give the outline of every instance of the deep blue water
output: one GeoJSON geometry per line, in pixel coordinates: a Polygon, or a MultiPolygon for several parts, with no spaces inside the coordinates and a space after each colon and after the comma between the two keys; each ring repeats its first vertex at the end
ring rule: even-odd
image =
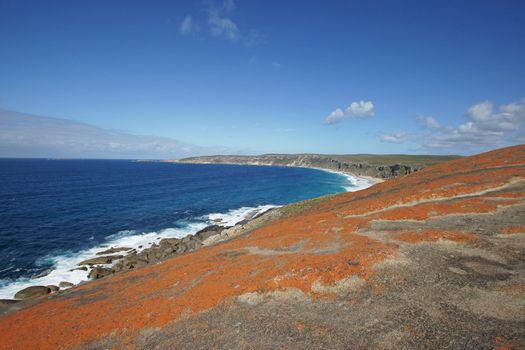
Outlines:
{"type": "Polygon", "coordinates": [[[162,230],[168,228],[182,228],[189,222],[202,221],[202,217],[212,213],[225,213],[232,209],[270,204],[281,205],[330,193],[343,192],[350,182],[343,176],[313,169],[224,165],[199,165],[151,162],[139,162],[120,160],[55,160],[33,159],[0,159],[0,279],[5,284],[13,279],[28,278],[53,267],[54,261],[45,258],[66,253],[70,254],[103,244],[110,235],[127,231],[129,235],[162,230]]]}

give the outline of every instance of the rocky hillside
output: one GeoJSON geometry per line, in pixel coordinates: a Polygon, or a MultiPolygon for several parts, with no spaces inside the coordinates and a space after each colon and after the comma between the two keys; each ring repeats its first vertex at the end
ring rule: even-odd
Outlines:
{"type": "Polygon", "coordinates": [[[253,165],[295,166],[306,167],[314,167],[332,170],[342,171],[356,175],[373,177],[383,179],[387,179],[403,175],[410,174],[426,166],[433,165],[441,162],[458,158],[457,156],[382,155],[329,155],[307,154],[267,154],[258,156],[207,156],[186,158],[176,161],[182,163],[207,164],[230,164],[253,165]]]}
{"type": "Polygon", "coordinates": [[[288,207],[278,216],[219,242],[167,260],[106,277],[53,295],[17,303],[0,314],[0,349],[173,349],[217,348],[230,349],[260,348],[315,349],[384,348],[516,349],[525,347],[525,146],[521,145],[427,167],[413,174],[384,182],[358,192],[335,195],[288,207]]]}

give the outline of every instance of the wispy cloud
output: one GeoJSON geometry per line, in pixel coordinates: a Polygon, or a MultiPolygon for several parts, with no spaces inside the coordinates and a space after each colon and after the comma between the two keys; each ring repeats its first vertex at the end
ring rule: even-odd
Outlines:
{"type": "Polygon", "coordinates": [[[234,18],[234,12],[236,12],[236,6],[234,0],[225,0],[221,2],[213,1],[208,2],[204,9],[205,16],[199,18],[199,16],[195,17],[188,15],[182,20],[179,26],[179,30],[182,35],[187,35],[191,33],[204,32],[215,38],[228,40],[233,42],[237,42],[247,47],[253,47],[268,43],[268,36],[257,30],[249,29],[242,33],[234,18]]]}
{"type": "Polygon", "coordinates": [[[191,15],[187,15],[181,22],[179,26],[179,30],[181,34],[186,35],[191,34],[191,33],[196,31],[197,27],[195,23],[194,23],[191,15]]]}
{"type": "Polygon", "coordinates": [[[357,101],[351,103],[344,111],[340,108],[336,109],[327,116],[324,123],[328,125],[335,124],[339,123],[348,118],[365,119],[374,116],[374,104],[370,101],[357,101]]]}
{"type": "Polygon", "coordinates": [[[449,149],[472,149],[484,147],[496,147],[504,145],[507,142],[511,142],[517,136],[513,134],[521,129],[525,124],[525,98],[509,104],[501,105],[498,110],[494,110],[493,104],[488,101],[482,102],[474,105],[469,108],[466,114],[468,121],[455,127],[442,127],[435,133],[421,140],[421,145],[426,148],[449,149]]]}
{"type": "Polygon", "coordinates": [[[243,44],[247,47],[253,47],[266,44],[268,43],[268,37],[267,35],[255,30],[253,30],[244,35],[243,36],[243,44]]]}
{"type": "Polygon", "coordinates": [[[123,132],[104,129],[89,124],[63,119],[31,115],[9,111],[0,110],[0,157],[60,157],[83,158],[141,158],[156,159],[177,158],[194,155],[229,153],[236,151],[223,147],[202,147],[165,137],[135,135],[123,132]]]}
{"type": "Polygon", "coordinates": [[[224,0],[222,4],[222,7],[226,13],[231,13],[235,9],[235,5],[233,0],[224,0]]]}
{"type": "Polygon", "coordinates": [[[400,144],[404,142],[409,139],[409,134],[401,132],[400,133],[386,134],[381,134],[380,137],[380,141],[383,142],[389,143],[400,144]]]}
{"type": "Polygon", "coordinates": [[[508,104],[504,104],[495,109],[493,103],[489,101],[480,102],[467,109],[466,115],[467,121],[456,126],[446,125],[439,122],[435,117],[417,117],[423,123],[424,131],[412,134],[400,133],[389,135],[380,135],[380,141],[399,143],[410,141],[417,144],[421,149],[441,151],[448,151],[458,153],[500,147],[511,144],[519,143],[524,141],[525,123],[525,98],[508,104]]]}
{"type": "Polygon", "coordinates": [[[222,37],[231,40],[237,40],[240,36],[240,32],[236,24],[230,18],[223,16],[219,13],[214,11],[211,11],[208,18],[209,29],[211,34],[216,37],[222,37]]]}
{"type": "Polygon", "coordinates": [[[435,118],[431,116],[426,116],[428,117],[424,117],[424,122],[426,127],[430,129],[433,129],[438,130],[443,129],[443,127],[435,118]]]}

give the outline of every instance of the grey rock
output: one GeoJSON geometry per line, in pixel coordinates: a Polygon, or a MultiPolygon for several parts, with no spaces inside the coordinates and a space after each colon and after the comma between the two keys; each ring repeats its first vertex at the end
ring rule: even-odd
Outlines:
{"type": "Polygon", "coordinates": [[[159,243],[159,245],[160,247],[175,246],[179,244],[181,240],[176,238],[163,238],[159,243]]]}
{"type": "Polygon", "coordinates": [[[82,266],[80,267],[69,270],[72,271],[79,270],[86,271],[89,269],[85,266],[82,266]]]}
{"type": "Polygon", "coordinates": [[[59,287],[55,285],[49,285],[45,286],[47,287],[52,291],[50,292],[55,292],[59,291],[59,287]]]}
{"type": "Polygon", "coordinates": [[[100,252],[96,253],[96,255],[101,255],[112,254],[130,250],[133,248],[123,247],[112,247],[110,248],[100,252]]]}
{"type": "Polygon", "coordinates": [[[196,237],[202,241],[203,241],[210,237],[221,233],[224,228],[220,226],[216,225],[211,225],[199,231],[195,234],[196,237]]]}
{"type": "Polygon", "coordinates": [[[106,276],[114,273],[114,270],[110,268],[100,267],[97,266],[92,269],[88,275],[88,278],[91,279],[98,279],[102,278],[106,276]]]}
{"type": "Polygon", "coordinates": [[[30,286],[32,287],[28,287],[21,290],[15,294],[15,299],[28,299],[40,296],[49,294],[51,291],[50,287],[44,286],[30,286]]]}
{"type": "Polygon", "coordinates": [[[115,260],[125,257],[122,255],[112,255],[108,256],[105,256],[97,257],[85,260],[77,264],[80,266],[83,265],[92,265],[105,264],[109,264],[113,262],[113,260],[115,260]]]}
{"type": "Polygon", "coordinates": [[[74,285],[73,283],[65,281],[61,281],[58,286],[61,288],[66,288],[73,287],[74,285]]]}

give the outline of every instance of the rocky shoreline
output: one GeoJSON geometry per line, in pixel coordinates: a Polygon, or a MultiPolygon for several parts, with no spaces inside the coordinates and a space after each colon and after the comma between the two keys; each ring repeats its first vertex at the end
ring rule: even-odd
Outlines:
{"type": "MultiPolygon", "coordinates": [[[[152,264],[156,264],[178,255],[195,251],[203,247],[212,245],[220,242],[251,231],[270,219],[280,217],[279,212],[280,207],[273,207],[261,213],[256,211],[250,213],[241,221],[232,226],[222,225],[220,221],[214,223],[193,234],[189,234],[182,238],[164,238],[144,249],[138,250],[133,248],[113,246],[97,252],[94,257],[79,262],[73,270],[89,271],[88,276],[88,281],[81,282],[79,285],[115,274],[152,264]]],[[[0,299],[0,308],[7,308],[21,301],[59,294],[75,286],[72,282],[62,281],[56,285],[36,285],[23,288],[15,294],[14,299],[0,299]]]]}
{"type": "Polygon", "coordinates": [[[191,157],[178,160],[169,160],[165,162],[197,164],[226,164],[245,165],[268,166],[279,166],[313,168],[321,169],[338,172],[362,178],[372,179],[377,182],[410,174],[418,171],[427,166],[437,164],[444,161],[457,158],[457,156],[411,156],[407,155],[401,156],[392,155],[390,156],[368,155],[333,155],[311,154],[263,154],[265,155],[250,156],[224,155],[191,157]]]}
{"type": "MultiPolygon", "coordinates": [[[[70,289],[58,297],[48,296],[18,302],[0,310],[0,349],[84,349],[127,348],[145,349],[162,348],[192,349],[199,348],[308,348],[331,349],[363,348],[384,349],[398,348],[521,349],[525,344],[524,284],[525,280],[525,145],[498,150],[425,169],[412,175],[384,182],[359,192],[331,195],[274,209],[261,216],[204,238],[197,249],[154,264],[162,250],[152,251],[152,264],[104,277],[100,280],[70,289]]],[[[96,257],[128,254],[108,247],[96,257]]],[[[179,245],[161,241],[157,244],[176,251],[179,245]]]]}
{"type": "MultiPolygon", "coordinates": [[[[78,263],[71,271],[76,270],[88,271],[88,281],[79,282],[79,285],[108,276],[148,265],[159,263],[175,256],[194,251],[202,247],[212,245],[250,231],[259,226],[260,222],[270,218],[280,217],[280,207],[275,207],[260,213],[255,212],[247,214],[244,219],[232,226],[222,225],[220,221],[214,223],[194,233],[181,238],[164,238],[144,249],[139,245],[139,249],[121,246],[115,246],[107,247],[95,253],[94,257],[86,259],[78,263]]],[[[0,299],[0,308],[7,307],[23,300],[32,299],[48,295],[58,294],[77,285],[68,281],[62,281],[55,285],[34,285],[21,289],[15,294],[14,299],[0,299]]],[[[337,173],[343,176],[348,176],[360,178],[366,180],[370,185],[382,182],[385,179],[363,175],[357,176],[349,171],[341,170],[334,170],[309,166],[289,165],[296,167],[314,168],[319,170],[337,173]]],[[[309,202],[310,200],[297,203],[298,204],[309,202]]],[[[356,190],[363,189],[357,186],[356,190]]]]}

